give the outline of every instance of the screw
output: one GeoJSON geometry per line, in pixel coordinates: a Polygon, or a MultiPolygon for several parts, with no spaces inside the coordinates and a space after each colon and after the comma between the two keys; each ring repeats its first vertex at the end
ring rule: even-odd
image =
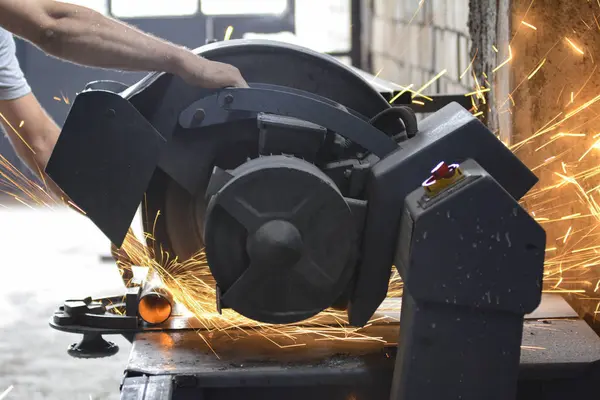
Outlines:
{"type": "Polygon", "coordinates": [[[199,122],[203,121],[206,115],[204,109],[200,109],[202,108],[196,110],[193,116],[194,120],[195,120],[199,122]]]}
{"type": "Polygon", "coordinates": [[[234,98],[232,94],[227,94],[224,99],[225,103],[225,104],[229,104],[233,103],[234,99],[234,98]]]}
{"type": "Polygon", "coordinates": [[[116,116],[116,112],[115,110],[111,108],[106,111],[106,116],[109,117],[114,117],[116,116]]]}

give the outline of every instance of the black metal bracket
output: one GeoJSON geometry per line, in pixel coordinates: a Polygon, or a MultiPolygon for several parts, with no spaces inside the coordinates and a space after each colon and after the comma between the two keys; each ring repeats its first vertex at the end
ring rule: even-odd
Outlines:
{"type": "Polygon", "coordinates": [[[141,113],[127,100],[116,93],[104,90],[90,90],[80,93],[76,98],[46,167],[46,172],[66,194],[100,229],[117,246],[121,245],[145,191],[156,168],[161,150],[167,141],[141,113]]]}
{"type": "Polygon", "coordinates": [[[365,149],[382,158],[399,149],[398,143],[372,125],[358,114],[337,103],[319,96],[295,89],[291,89],[272,85],[256,85],[250,88],[234,88],[224,89],[215,94],[196,101],[184,110],[180,115],[179,123],[182,127],[192,129],[214,124],[225,123],[232,119],[248,118],[248,114],[229,114],[237,112],[246,112],[254,113],[263,112],[296,118],[314,123],[335,132],[361,146],[365,149]]]}
{"type": "Polygon", "coordinates": [[[394,263],[404,282],[399,344],[391,400],[458,398],[466,400],[493,399],[514,399],[516,394],[524,316],[537,308],[541,299],[546,234],[542,228],[494,178],[476,162],[470,159],[460,163],[462,177],[436,192],[428,192],[421,186],[406,196],[400,228],[397,253],[394,263]]]}
{"type": "Polygon", "coordinates": [[[129,288],[125,296],[116,296],[93,299],[89,297],[78,300],[66,300],[62,306],[55,312],[50,322],[51,327],[64,332],[75,333],[119,334],[138,331],[140,325],[137,309],[139,299],[140,287],[129,288]]]}
{"type": "Polygon", "coordinates": [[[70,356],[77,358],[96,358],[112,356],[118,352],[119,348],[116,344],[105,340],[101,335],[108,334],[120,334],[129,339],[136,333],[143,329],[141,322],[137,315],[140,287],[129,288],[125,296],[116,296],[93,299],[89,297],[77,300],[66,300],[62,306],[55,312],[49,324],[52,328],[66,332],[84,334],[80,342],[72,344],[67,351],[70,356]]]}

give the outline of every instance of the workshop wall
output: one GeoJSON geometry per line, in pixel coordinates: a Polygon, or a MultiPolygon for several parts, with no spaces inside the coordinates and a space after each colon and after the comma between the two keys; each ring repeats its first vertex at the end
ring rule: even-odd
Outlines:
{"type": "Polygon", "coordinates": [[[498,115],[494,98],[498,94],[504,97],[508,95],[510,77],[507,71],[492,72],[498,61],[507,57],[508,47],[497,49],[494,44],[508,42],[510,22],[509,12],[511,0],[433,0],[419,1],[371,0],[368,10],[370,23],[366,28],[368,39],[367,47],[373,72],[401,85],[413,84],[415,89],[420,87],[445,69],[445,75],[425,90],[425,94],[455,94],[471,92],[477,86],[473,74],[477,75],[478,83],[484,87],[494,87],[492,91],[486,93],[486,104],[478,104],[479,110],[483,112],[482,121],[506,143],[510,142],[512,128],[510,115],[498,115]]]}
{"type": "Polygon", "coordinates": [[[471,58],[470,54],[471,44],[468,25],[469,9],[469,0],[436,0],[424,1],[372,0],[371,50],[373,71],[379,73],[381,77],[402,85],[414,84],[416,89],[446,68],[447,73],[424,93],[437,93],[450,94],[470,92],[472,78],[467,74],[461,79],[460,75],[469,65],[471,58]]]}

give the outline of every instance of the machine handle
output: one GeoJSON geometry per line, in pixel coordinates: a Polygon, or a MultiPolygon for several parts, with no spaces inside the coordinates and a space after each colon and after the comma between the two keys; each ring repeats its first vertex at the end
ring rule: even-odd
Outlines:
{"type": "Polygon", "coordinates": [[[274,85],[265,86],[257,85],[257,87],[224,89],[215,94],[196,101],[180,114],[179,123],[185,128],[195,128],[215,124],[224,123],[237,118],[248,118],[243,112],[250,112],[255,113],[262,112],[291,117],[314,123],[335,132],[359,145],[368,151],[382,158],[399,149],[398,144],[383,132],[374,127],[357,113],[348,109],[342,105],[314,94],[295,89],[290,89],[274,85]],[[200,119],[192,117],[201,109],[205,118],[200,119]],[[240,112],[239,116],[232,114],[232,112],[240,112]]]}

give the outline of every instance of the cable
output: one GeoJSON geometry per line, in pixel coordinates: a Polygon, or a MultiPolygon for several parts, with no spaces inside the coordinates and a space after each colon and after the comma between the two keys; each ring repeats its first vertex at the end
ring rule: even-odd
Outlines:
{"type": "Polygon", "coordinates": [[[418,132],[418,125],[416,116],[414,112],[411,108],[404,106],[397,106],[395,107],[388,108],[382,111],[368,121],[373,125],[373,126],[385,132],[388,124],[395,123],[399,119],[401,120],[405,128],[407,137],[410,138],[414,137],[418,132]]]}

